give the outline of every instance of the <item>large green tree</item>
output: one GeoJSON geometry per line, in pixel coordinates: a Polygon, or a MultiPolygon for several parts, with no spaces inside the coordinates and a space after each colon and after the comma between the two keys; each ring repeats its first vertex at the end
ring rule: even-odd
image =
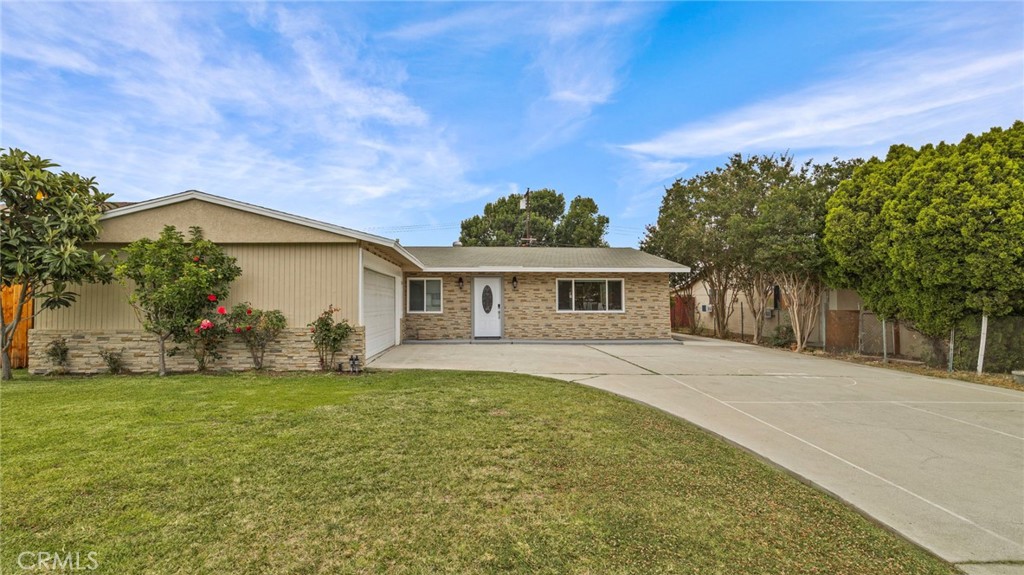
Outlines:
{"type": "Polygon", "coordinates": [[[856,290],[867,307],[883,318],[891,320],[902,316],[894,285],[889,251],[892,243],[891,233],[882,215],[882,209],[892,196],[893,189],[917,158],[917,151],[908,146],[896,145],[891,147],[884,161],[873,157],[855,169],[849,178],[840,183],[834,195],[828,200],[824,241],[825,248],[830,257],[828,277],[831,286],[856,290]]]}
{"type": "Polygon", "coordinates": [[[713,315],[715,335],[725,336],[734,305],[733,293],[742,293],[752,315],[755,341],[760,340],[765,308],[772,298],[776,283],[781,289],[800,348],[804,346],[817,319],[824,287],[823,274],[828,261],[821,240],[825,219],[825,202],[860,161],[835,161],[826,164],[797,166],[789,154],[744,156],[736,154],[725,165],[685,180],[679,179],[665,192],[657,224],[649,227],[641,246],[644,250],[690,265],[698,279],[703,280],[714,308],[713,315]]]}
{"type": "Polygon", "coordinates": [[[188,239],[173,226],[166,226],[156,240],[145,238],[135,241],[119,252],[115,275],[130,291],[129,302],[137,312],[144,329],[157,337],[159,349],[159,375],[166,375],[166,344],[168,340],[183,342],[188,338],[196,322],[212,312],[229,294],[230,285],[241,273],[235,258],[227,255],[220,246],[204,238],[200,228],[192,227],[188,239]]]}
{"type": "Polygon", "coordinates": [[[772,273],[777,269],[778,259],[765,242],[766,225],[764,221],[766,205],[771,203],[773,198],[803,184],[806,178],[806,166],[798,167],[790,154],[777,155],[752,155],[745,160],[740,156],[734,156],[726,167],[727,181],[730,188],[730,214],[724,223],[732,257],[736,263],[736,272],[734,278],[734,290],[742,293],[752,318],[752,330],[754,344],[761,341],[764,322],[765,310],[774,300],[774,286],[777,280],[772,273]]]}
{"type": "Polygon", "coordinates": [[[968,135],[958,144],[925,145],[918,152],[902,146],[893,147],[884,162],[873,161],[858,169],[831,202],[825,243],[836,262],[836,276],[861,293],[868,305],[883,315],[893,314],[913,321],[920,330],[937,337],[945,336],[960,320],[969,315],[998,316],[1024,312],[1024,122],[1016,122],[1008,129],[995,128],[979,136],[968,135]]]}
{"type": "Polygon", "coordinates": [[[807,165],[768,195],[760,206],[757,239],[757,263],[779,288],[794,334],[798,351],[805,348],[812,329],[817,325],[826,287],[826,276],[830,260],[823,242],[828,200],[833,196],[840,183],[850,176],[861,160],[844,161],[836,159],[828,163],[807,165]]]}
{"type": "MultiPolygon", "coordinates": [[[[712,315],[715,335],[722,336],[727,332],[728,321],[734,309],[730,290],[735,288],[740,265],[735,251],[731,249],[727,221],[736,205],[729,165],[684,180],[680,179],[665,191],[656,225],[648,227],[640,249],[689,265],[696,274],[695,278],[703,280],[714,310],[712,315]]],[[[730,160],[730,165],[744,161],[737,155],[730,160]]]]}
{"type": "Polygon", "coordinates": [[[24,304],[32,297],[37,303],[34,314],[47,310],[71,305],[78,296],[68,286],[89,282],[110,281],[109,265],[101,253],[87,249],[86,245],[97,238],[100,231],[99,220],[110,194],[100,193],[94,179],[63,171],[58,174],[50,170],[59,164],[11,147],[0,156],[0,172],[2,176],[2,192],[0,198],[0,280],[5,288],[20,287],[20,295],[14,303],[12,321],[4,323],[4,309],[0,308],[0,344],[3,381],[12,378],[10,353],[15,330],[20,322],[29,318],[23,317],[24,304]]]}
{"type": "Polygon", "coordinates": [[[759,338],[765,305],[769,298],[772,281],[760,259],[761,230],[761,204],[781,187],[788,186],[799,175],[790,156],[756,155],[745,157],[736,153],[724,165],[685,180],[679,179],[665,191],[657,223],[648,227],[640,249],[689,265],[693,271],[691,278],[676,278],[684,281],[696,279],[703,280],[713,307],[713,325],[716,336],[724,336],[735,307],[733,293],[742,292],[753,315],[755,337],[759,338]]]}
{"type": "Polygon", "coordinates": [[[527,235],[527,226],[533,246],[575,246],[594,247],[607,245],[604,239],[610,219],[599,213],[598,206],[592,198],[578,196],[572,200],[567,213],[565,197],[561,194],[551,189],[541,189],[529,192],[529,209],[524,209],[522,205],[525,198],[523,194],[511,194],[486,204],[482,215],[477,215],[462,221],[459,241],[466,246],[512,246],[521,245],[527,235]]]}

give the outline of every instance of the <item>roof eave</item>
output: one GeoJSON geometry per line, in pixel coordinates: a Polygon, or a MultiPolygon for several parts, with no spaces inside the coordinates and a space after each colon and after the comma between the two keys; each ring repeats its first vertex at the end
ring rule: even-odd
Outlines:
{"type": "Polygon", "coordinates": [[[603,267],[599,268],[583,267],[548,267],[484,266],[434,267],[425,266],[421,269],[425,273],[499,273],[505,272],[526,273],[686,273],[691,270],[687,266],[647,268],[627,268],[603,267]]]}

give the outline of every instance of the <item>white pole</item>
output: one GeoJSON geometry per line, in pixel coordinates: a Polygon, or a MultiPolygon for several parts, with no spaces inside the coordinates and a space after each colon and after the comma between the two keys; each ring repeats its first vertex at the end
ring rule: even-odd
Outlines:
{"type": "Polygon", "coordinates": [[[858,354],[862,355],[864,353],[863,346],[863,332],[864,328],[863,323],[863,309],[859,303],[858,305],[858,354]]]}
{"type": "Polygon", "coordinates": [[[955,332],[955,327],[952,327],[949,342],[948,365],[948,372],[953,372],[954,356],[954,352],[955,348],[954,344],[955,332]]]}
{"type": "Polygon", "coordinates": [[[983,373],[984,360],[987,337],[987,328],[988,320],[987,315],[983,315],[982,318],[980,343],[979,344],[979,349],[977,369],[978,375],[983,373]]]}
{"type": "Polygon", "coordinates": [[[883,359],[883,363],[888,363],[887,349],[886,324],[886,320],[883,316],[882,321],[882,337],[883,359]]]}

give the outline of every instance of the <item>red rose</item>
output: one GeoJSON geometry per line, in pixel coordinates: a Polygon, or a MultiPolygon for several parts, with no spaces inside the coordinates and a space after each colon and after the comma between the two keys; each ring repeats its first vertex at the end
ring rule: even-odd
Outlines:
{"type": "Polygon", "coordinates": [[[194,262],[199,262],[200,260],[199,256],[194,256],[193,259],[194,262]]]}
{"type": "Polygon", "coordinates": [[[246,311],[247,315],[251,315],[252,313],[252,309],[247,309],[246,311]]]}
{"type": "Polygon", "coordinates": [[[208,297],[208,301],[213,302],[217,301],[217,296],[213,294],[209,294],[208,297]]]}
{"type": "Polygon", "coordinates": [[[235,332],[236,333],[241,333],[242,331],[241,327],[236,327],[235,332]]]}
{"type": "Polygon", "coordinates": [[[246,331],[251,331],[252,327],[251,325],[247,326],[246,327],[246,331]]]}
{"type": "Polygon", "coordinates": [[[226,310],[225,307],[221,306],[217,309],[218,314],[222,315],[226,314],[226,310]]]}
{"type": "Polygon", "coordinates": [[[199,329],[198,327],[194,329],[194,331],[197,335],[200,331],[200,327],[199,329]]]}

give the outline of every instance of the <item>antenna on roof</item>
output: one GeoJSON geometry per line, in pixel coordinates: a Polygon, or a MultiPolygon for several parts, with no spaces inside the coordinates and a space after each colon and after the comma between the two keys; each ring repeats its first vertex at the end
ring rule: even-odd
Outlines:
{"type": "Polygon", "coordinates": [[[530,233],[530,222],[531,218],[530,203],[530,190],[528,187],[520,202],[520,209],[526,209],[525,234],[521,241],[521,245],[525,247],[531,247],[534,241],[530,233]]]}

